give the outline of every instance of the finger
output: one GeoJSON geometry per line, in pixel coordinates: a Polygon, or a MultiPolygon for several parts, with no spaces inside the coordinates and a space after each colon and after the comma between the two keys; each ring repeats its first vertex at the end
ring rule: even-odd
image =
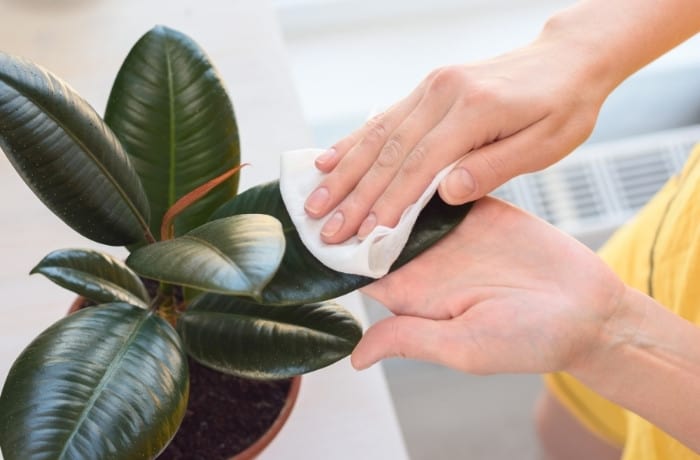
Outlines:
{"type": "Polygon", "coordinates": [[[513,135],[484,146],[469,153],[462,159],[441,183],[438,190],[443,200],[449,204],[456,205],[475,200],[485,195],[515,176],[535,169],[535,162],[539,163],[536,155],[546,154],[543,150],[544,142],[537,146],[537,142],[549,135],[549,128],[545,122],[538,122],[513,135]]]}
{"type": "Polygon", "coordinates": [[[441,169],[452,163],[465,155],[469,144],[469,135],[462,130],[462,136],[454,134],[461,132],[452,123],[444,120],[422,138],[409,153],[399,169],[380,195],[366,212],[368,216],[365,221],[359,225],[358,236],[363,239],[377,225],[392,227],[396,225],[407,207],[415,203],[427,188],[441,169]]]}
{"type": "Polygon", "coordinates": [[[329,172],[316,189],[310,194],[305,203],[305,210],[311,217],[318,218],[323,217],[332,209],[353,189],[364,173],[372,164],[378,152],[388,136],[412,110],[419,101],[419,94],[415,92],[389,110],[372,118],[356,132],[345,138],[335,145],[321,156],[326,155],[323,159],[322,172],[329,172]]]}
{"type": "Polygon", "coordinates": [[[382,320],[370,327],[365,333],[353,352],[351,358],[352,366],[359,370],[367,368],[384,358],[393,357],[399,357],[428,360],[435,356],[435,343],[439,341],[440,325],[437,321],[408,316],[397,316],[382,320]]]}
{"type": "MultiPolygon", "coordinates": [[[[474,148],[487,144],[502,135],[506,135],[522,126],[528,126],[532,121],[533,114],[526,111],[511,111],[507,127],[503,121],[504,108],[498,99],[490,100],[470,95],[458,98],[440,122],[418,142],[406,158],[390,183],[368,212],[368,219],[360,225],[358,236],[362,237],[371,231],[374,225],[394,227],[407,207],[416,202],[438,173],[442,169],[463,157],[474,148]]],[[[462,188],[468,188],[470,177],[462,178],[462,188]]]]}
{"type": "Polygon", "coordinates": [[[517,133],[475,150],[464,157],[441,183],[439,187],[439,192],[443,200],[452,205],[462,204],[482,197],[517,175],[542,169],[558,161],[585,140],[588,134],[582,133],[576,123],[563,124],[556,122],[549,117],[545,117],[517,133]]]}
{"type": "Polygon", "coordinates": [[[327,174],[335,168],[345,154],[349,151],[351,147],[357,143],[359,139],[363,137],[368,125],[364,124],[362,127],[334,144],[334,145],[315,158],[314,164],[317,169],[327,174]]]}
{"type": "Polygon", "coordinates": [[[489,341],[488,337],[479,337],[472,330],[468,322],[455,320],[433,320],[410,316],[395,316],[378,322],[367,330],[351,355],[351,365],[358,370],[363,370],[386,358],[398,357],[431,362],[465,372],[477,374],[488,374],[500,370],[522,370],[500,356],[499,343],[489,341]]]}
{"type": "Polygon", "coordinates": [[[383,359],[391,357],[399,357],[432,362],[463,371],[483,373],[488,370],[488,350],[483,349],[482,344],[473,338],[468,324],[451,320],[434,320],[411,316],[396,316],[379,321],[367,330],[351,355],[351,362],[354,368],[360,370],[365,369],[383,359]]]}
{"type": "MultiPolygon", "coordinates": [[[[444,90],[441,94],[432,94],[423,98],[412,112],[408,114],[402,122],[388,138],[374,162],[360,179],[356,186],[338,206],[336,211],[342,213],[344,217],[343,225],[332,234],[328,232],[322,232],[323,239],[328,243],[340,243],[356,233],[363,238],[373,229],[372,216],[368,216],[369,211],[401,168],[405,158],[418,142],[446,115],[451,105],[453,96],[444,90]],[[364,221],[365,225],[361,229],[360,224],[364,221]]],[[[429,171],[423,174],[428,183],[433,179],[429,171]]]]}
{"type": "Polygon", "coordinates": [[[403,99],[384,111],[375,115],[355,131],[338,141],[332,146],[321,154],[315,160],[315,166],[321,171],[328,174],[340,161],[367,133],[375,123],[380,123],[384,117],[391,116],[397,111],[402,109],[403,99]]]}

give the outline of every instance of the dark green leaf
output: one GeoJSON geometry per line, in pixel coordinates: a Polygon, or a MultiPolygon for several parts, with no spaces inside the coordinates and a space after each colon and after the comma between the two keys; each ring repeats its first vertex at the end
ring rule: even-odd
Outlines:
{"type": "Polygon", "coordinates": [[[261,291],[277,270],[284,251],[285,241],[279,221],[267,215],[259,214],[247,214],[216,220],[197,228],[178,238],[149,245],[136,250],[127,258],[127,265],[144,277],[218,293],[246,295],[258,297],[261,291]]]}
{"type": "Polygon", "coordinates": [[[149,296],[139,277],[120,260],[110,255],[93,250],[79,249],[64,249],[51,252],[30,272],[42,274],[57,284],[81,295],[98,303],[119,302],[124,302],[144,308],[148,308],[149,296]]]}
{"type": "MultiPolygon", "coordinates": [[[[282,223],[286,240],[286,247],[284,257],[276,274],[263,291],[262,295],[263,303],[276,305],[303,304],[321,301],[337,297],[352,291],[372,282],[371,278],[337,272],[325,266],[312,255],[303,244],[286,210],[279,191],[279,185],[276,181],[247,190],[217,210],[212,217],[216,218],[252,212],[272,215],[282,223]]],[[[406,263],[436,242],[461,221],[469,211],[471,204],[459,206],[448,206],[436,194],[423,210],[417,221],[405,247],[397,260],[392,267],[392,271],[406,263]]]]}
{"type": "Polygon", "coordinates": [[[0,445],[6,460],[49,459],[152,459],[170,440],[175,433],[185,413],[189,384],[187,360],[178,335],[168,323],[148,311],[125,304],[106,304],[98,307],[85,309],[62,319],[46,330],[27,347],[13,365],[0,395],[0,445]]]}
{"type": "Polygon", "coordinates": [[[324,367],[350,354],[362,335],[362,329],[355,319],[344,308],[332,303],[297,306],[269,306],[252,303],[235,297],[208,294],[197,299],[179,319],[178,328],[188,353],[197,360],[208,366],[223,372],[251,378],[283,378],[308,372],[324,367]]]}
{"type": "Polygon", "coordinates": [[[99,242],[112,245],[125,245],[143,240],[148,227],[149,208],[141,183],[117,138],[91,107],[66,84],[43,69],[31,63],[0,53],[0,145],[19,174],[34,192],[57,216],[82,235],[99,242]]]}
{"type": "MultiPolygon", "coordinates": [[[[114,83],[104,118],[123,143],[144,185],[151,207],[151,232],[158,237],[162,218],[169,207],[179,198],[202,184],[239,164],[240,156],[238,133],[232,106],[219,76],[202,49],[186,35],[162,26],[157,26],[142,37],[133,47],[122,66],[114,83]]],[[[213,210],[235,194],[238,186],[237,174],[179,216],[175,222],[175,236],[180,235],[204,223],[213,210]]]]}

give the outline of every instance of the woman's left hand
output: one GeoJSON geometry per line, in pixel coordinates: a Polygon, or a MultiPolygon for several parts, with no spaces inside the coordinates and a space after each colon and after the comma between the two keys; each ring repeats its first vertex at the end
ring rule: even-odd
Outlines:
{"type": "Polygon", "coordinates": [[[355,368],[365,368],[386,357],[399,356],[431,361],[471,373],[548,372],[576,367],[594,351],[608,319],[614,315],[626,287],[612,271],[589,249],[545,222],[500,200],[488,197],[477,201],[464,221],[441,241],[408,264],[365,288],[364,292],[386,306],[396,315],[371,326],[351,356],[355,368]]]}

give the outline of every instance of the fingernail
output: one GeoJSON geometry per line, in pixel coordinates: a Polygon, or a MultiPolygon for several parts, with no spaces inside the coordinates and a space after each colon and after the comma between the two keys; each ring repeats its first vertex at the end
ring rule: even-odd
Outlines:
{"type": "Polygon", "coordinates": [[[367,217],[363,222],[358,230],[357,235],[360,240],[363,240],[366,236],[370,234],[372,230],[376,227],[377,221],[376,215],[374,213],[370,213],[367,217]]]}
{"type": "Polygon", "coordinates": [[[323,209],[324,205],[328,202],[329,198],[329,190],[325,187],[320,187],[313,192],[307,199],[304,206],[306,211],[311,214],[318,214],[323,209]]]}
{"type": "Polygon", "coordinates": [[[335,148],[330,148],[324,152],[315,159],[315,163],[318,165],[322,165],[328,163],[335,156],[337,152],[335,148]]]}
{"type": "Polygon", "coordinates": [[[326,237],[330,237],[334,235],[339,231],[342,226],[344,222],[344,217],[342,211],[336,211],[333,215],[325,224],[322,229],[321,234],[326,237]]]}
{"type": "Polygon", "coordinates": [[[466,169],[459,167],[450,172],[445,180],[446,190],[450,196],[456,199],[462,199],[467,198],[474,192],[475,186],[474,180],[470,173],[466,169]]]}

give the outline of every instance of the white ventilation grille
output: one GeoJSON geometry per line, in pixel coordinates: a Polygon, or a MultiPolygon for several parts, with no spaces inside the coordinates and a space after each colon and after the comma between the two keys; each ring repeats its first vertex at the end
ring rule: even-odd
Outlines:
{"type": "Polygon", "coordinates": [[[495,191],[494,195],[513,203],[541,217],[594,247],[645,204],[663,185],[674,174],[680,171],[694,144],[700,141],[700,125],[608,142],[601,142],[582,146],[563,161],[543,171],[516,178],[495,191]]]}

